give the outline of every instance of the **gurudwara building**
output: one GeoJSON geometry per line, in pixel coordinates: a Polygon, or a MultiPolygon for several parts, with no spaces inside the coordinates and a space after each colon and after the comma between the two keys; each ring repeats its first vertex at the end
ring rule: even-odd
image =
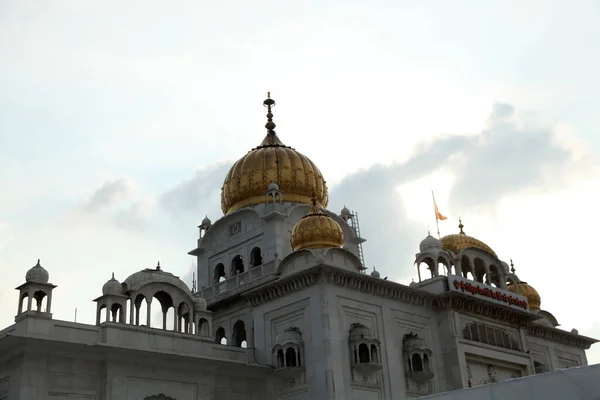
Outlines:
{"type": "Polygon", "coordinates": [[[556,370],[587,365],[585,350],[597,341],[576,332],[560,330],[555,316],[541,308],[540,295],[486,244],[464,232],[462,222],[457,232],[438,239],[428,235],[419,245],[415,260],[419,280],[406,285],[381,278],[377,271],[367,271],[363,260],[361,236],[357,216],[345,207],[339,214],[328,210],[328,186],[317,166],[306,156],[282,143],[275,131],[272,108],[276,103],[269,97],[264,103],[268,110],[267,134],[259,145],[234,163],[224,180],[221,197],[223,215],[213,223],[208,217],[201,222],[198,242],[189,254],[197,259],[197,280],[191,287],[159,266],[138,270],[120,282],[114,275],[98,290],[96,324],[91,325],[52,319],[52,297],[58,293],[47,270],[38,263],[25,274],[25,282],[18,287],[18,306],[14,324],[0,332],[0,399],[211,400],[250,400],[281,399],[400,400],[462,389],[556,370]]]}

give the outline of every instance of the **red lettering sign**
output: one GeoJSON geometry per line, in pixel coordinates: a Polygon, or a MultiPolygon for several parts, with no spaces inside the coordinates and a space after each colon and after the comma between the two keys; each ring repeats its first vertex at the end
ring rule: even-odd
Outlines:
{"type": "Polygon", "coordinates": [[[453,283],[455,289],[459,290],[463,292],[470,293],[473,295],[477,295],[489,298],[506,303],[510,305],[516,306],[523,309],[528,309],[528,303],[516,297],[511,296],[494,289],[489,287],[484,287],[474,284],[462,281],[455,279],[453,283]]]}

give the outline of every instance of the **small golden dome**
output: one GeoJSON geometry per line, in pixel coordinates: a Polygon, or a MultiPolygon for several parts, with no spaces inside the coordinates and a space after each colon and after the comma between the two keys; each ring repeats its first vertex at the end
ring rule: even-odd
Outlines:
{"type": "Polygon", "coordinates": [[[339,224],[330,217],[321,211],[321,209],[317,204],[317,199],[313,195],[312,201],[312,205],[309,211],[294,227],[291,235],[290,242],[293,251],[316,248],[344,247],[344,238],[343,231],[339,224]]]}
{"type": "Polygon", "coordinates": [[[328,203],[328,189],[323,176],[317,166],[307,157],[290,147],[284,145],[277,136],[274,130],[275,124],[272,119],[271,107],[276,104],[270,97],[262,103],[268,107],[267,135],[259,146],[253,149],[232,165],[223,183],[221,198],[221,207],[224,214],[228,214],[248,206],[265,203],[265,193],[272,182],[276,183],[281,191],[282,195],[282,201],[306,204],[311,204],[311,193],[315,191],[318,205],[325,208],[328,203]]]}
{"type": "Polygon", "coordinates": [[[497,257],[496,253],[485,243],[473,237],[466,235],[463,230],[464,225],[459,220],[459,224],[460,232],[457,234],[453,234],[447,235],[441,238],[442,244],[442,249],[447,250],[457,253],[461,250],[467,248],[477,248],[497,257]]]}
{"type": "Polygon", "coordinates": [[[525,282],[519,282],[516,286],[512,283],[507,285],[507,289],[510,291],[526,297],[528,301],[529,309],[536,311],[540,310],[541,304],[541,299],[539,293],[531,286],[525,282]]]}

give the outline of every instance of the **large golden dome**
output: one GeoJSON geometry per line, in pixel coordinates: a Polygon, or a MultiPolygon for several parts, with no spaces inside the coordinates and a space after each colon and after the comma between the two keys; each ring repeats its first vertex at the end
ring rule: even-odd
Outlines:
{"type": "Polygon", "coordinates": [[[507,289],[510,291],[526,297],[528,301],[529,309],[535,311],[540,310],[541,304],[541,298],[537,290],[525,282],[519,282],[516,286],[512,283],[507,285],[507,289]]]}
{"type": "Polygon", "coordinates": [[[496,253],[485,243],[473,237],[466,235],[463,230],[464,225],[460,221],[459,225],[460,231],[458,234],[453,234],[447,235],[441,238],[442,244],[442,248],[453,252],[457,253],[461,250],[467,248],[476,248],[484,251],[496,257],[497,257],[496,253]]]}
{"type": "Polygon", "coordinates": [[[307,157],[290,147],[284,145],[277,136],[274,130],[275,124],[272,119],[271,107],[276,104],[270,97],[262,103],[268,107],[267,135],[259,146],[253,149],[232,165],[223,183],[221,198],[221,207],[224,214],[228,214],[248,206],[265,203],[265,194],[270,183],[275,182],[282,194],[282,201],[307,204],[311,204],[312,191],[316,192],[317,204],[322,207],[326,207],[328,203],[328,190],[323,176],[317,166],[307,157]]]}
{"type": "Polygon", "coordinates": [[[343,231],[339,224],[330,217],[321,211],[321,209],[317,204],[317,200],[315,196],[312,199],[312,205],[309,211],[294,227],[291,235],[290,242],[293,251],[316,248],[344,247],[344,238],[343,231]]]}

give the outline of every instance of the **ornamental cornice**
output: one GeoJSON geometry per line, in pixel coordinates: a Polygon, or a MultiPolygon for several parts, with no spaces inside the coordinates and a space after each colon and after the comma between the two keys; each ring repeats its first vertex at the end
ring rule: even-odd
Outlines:
{"type": "Polygon", "coordinates": [[[486,301],[476,299],[457,292],[448,292],[436,297],[433,302],[433,306],[438,309],[451,309],[463,313],[469,313],[504,321],[514,325],[525,326],[529,325],[532,321],[539,318],[534,314],[525,311],[486,301]]]}
{"type": "Polygon", "coordinates": [[[591,345],[598,342],[598,340],[584,336],[572,333],[555,328],[542,325],[532,324],[526,327],[528,335],[559,343],[564,344],[582,349],[589,349],[591,345]]]}
{"type": "Polygon", "coordinates": [[[319,265],[260,287],[244,295],[252,306],[260,305],[313,285],[323,280],[334,285],[352,289],[393,300],[424,306],[431,306],[435,295],[397,283],[342,269],[325,265],[319,265]]]}

